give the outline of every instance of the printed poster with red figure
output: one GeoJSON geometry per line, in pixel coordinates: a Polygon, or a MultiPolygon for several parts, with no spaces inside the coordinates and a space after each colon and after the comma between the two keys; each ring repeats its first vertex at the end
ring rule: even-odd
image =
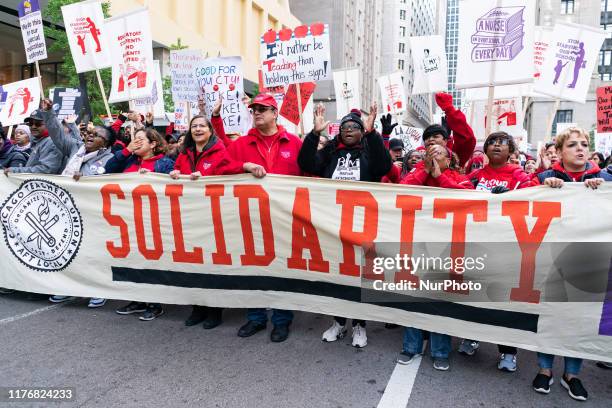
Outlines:
{"type": "Polygon", "coordinates": [[[2,85],[3,94],[6,94],[5,102],[0,111],[0,121],[3,126],[8,126],[20,124],[28,117],[32,111],[38,108],[40,101],[41,92],[40,87],[40,83],[38,77],[34,77],[29,79],[2,85]]]}
{"type": "Polygon", "coordinates": [[[104,19],[101,2],[81,2],[61,7],[63,19],[72,56],[76,69],[77,73],[81,73],[98,69],[110,67],[111,61],[107,38],[107,31],[104,25],[104,19]]]}
{"type": "Polygon", "coordinates": [[[329,24],[315,23],[309,26],[305,25],[299,26],[294,29],[284,28],[279,31],[269,30],[260,38],[260,52],[263,87],[268,88],[296,83],[313,82],[332,79],[330,57],[329,24]]]}
{"type": "Polygon", "coordinates": [[[394,114],[398,114],[406,111],[407,98],[406,95],[401,72],[397,72],[392,74],[379,77],[378,80],[381,92],[382,106],[382,112],[385,114],[389,113],[394,114]]]}
{"type": "Polygon", "coordinates": [[[105,28],[107,33],[112,63],[112,85],[108,103],[114,103],[149,97],[151,96],[152,83],[155,79],[150,23],[148,9],[142,8],[105,20],[105,28]]]}

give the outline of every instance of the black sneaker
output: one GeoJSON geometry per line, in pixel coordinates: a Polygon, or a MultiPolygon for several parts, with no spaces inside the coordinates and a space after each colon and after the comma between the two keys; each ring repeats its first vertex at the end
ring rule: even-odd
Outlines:
{"type": "Polygon", "coordinates": [[[397,363],[402,365],[406,365],[412,362],[416,355],[416,354],[411,353],[404,351],[402,351],[397,359],[397,363]]]}
{"type": "Polygon", "coordinates": [[[399,327],[399,325],[391,323],[385,323],[384,327],[386,328],[384,329],[395,329],[399,327]]]}
{"type": "Polygon", "coordinates": [[[242,326],[239,330],[237,334],[240,337],[249,337],[257,333],[258,332],[266,329],[266,323],[261,323],[253,321],[248,321],[247,323],[242,326]]]}
{"type": "Polygon", "coordinates": [[[281,325],[275,325],[272,330],[270,338],[272,342],[282,342],[286,340],[288,338],[289,334],[289,325],[287,324],[283,324],[281,325]]]}
{"type": "Polygon", "coordinates": [[[208,309],[208,317],[204,320],[202,325],[204,329],[209,330],[214,328],[218,326],[222,323],[222,313],[223,309],[221,308],[212,307],[208,309]]]}
{"type": "Polygon", "coordinates": [[[142,321],[150,321],[164,314],[164,312],[163,308],[159,307],[147,307],[147,308],[143,315],[138,318],[142,321]]]}
{"type": "Polygon", "coordinates": [[[141,313],[146,311],[146,304],[141,302],[132,302],[127,305],[123,307],[116,310],[116,313],[122,315],[127,315],[135,313],[141,313]]]}
{"type": "Polygon", "coordinates": [[[602,362],[600,361],[596,363],[597,367],[604,369],[612,369],[612,363],[608,362],[602,362]]]}
{"type": "Polygon", "coordinates": [[[550,391],[550,385],[552,385],[554,381],[552,375],[548,376],[544,374],[538,373],[532,383],[534,390],[539,393],[548,394],[550,391]]]}
{"type": "Polygon", "coordinates": [[[207,318],[208,312],[207,307],[194,305],[192,308],[192,312],[185,322],[185,326],[190,327],[198,324],[202,322],[207,318]]]}
{"type": "Polygon", "coordinates": [[[561,379],[560,383],[568,392],[571,398],[575,400],[582,401],[586,401],[588,397],[588,393],[584,387],[579,379],[575,377],[567,381],[564,374],[561,379]]]}

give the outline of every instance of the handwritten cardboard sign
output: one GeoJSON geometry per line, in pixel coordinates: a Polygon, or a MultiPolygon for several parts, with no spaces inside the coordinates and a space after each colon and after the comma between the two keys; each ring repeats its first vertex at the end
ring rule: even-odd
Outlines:
{"type": "Polygon", "coordinates": [[[263,35],[260,40],[260,53],[263,84],[266,88],[296,83],[313,82],[332,79],[330,55],[329,28],[328,24],[316,23],[309,26],[304,25],[297,27],[293,30],[286,28],[279,31],[270,30],[263,35]]]}
{"type": "MultiPolygon", "coordinates": [[[[295,125],[299,124],[299,113],[297,94],[297,84],[290,84],[284,98],[279,114],[284,117],[295,125]]],[[[300,84],[300,90],[302,113],[303,113],[306,106],[315,89],[316,84],[311,82],[300,84]]]]}
{"type": "Polygon", "coordinates": [[[172,96],[174,103],[178,103],[187,101],[196,102],[199,95],[198,83],[195,77],[195,68],[202,62],[202,52],[198,50],[183,49],[185,50],[174,50],[170,52],[170,67],[172,86],[172,96]]]}

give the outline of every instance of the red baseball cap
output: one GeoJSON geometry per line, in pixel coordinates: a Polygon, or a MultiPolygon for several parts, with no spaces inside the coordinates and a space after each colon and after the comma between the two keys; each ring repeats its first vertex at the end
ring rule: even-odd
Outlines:
{"type": "Polygon", "coordinates": [[[255,105],[260,105],[264,106],[273,107],[274,109],[278,109],[278,106],[276,100],[271,94],[265,93],[261,93],[256,96],[249,105],[248,107],[251,108],[255,105]]]}

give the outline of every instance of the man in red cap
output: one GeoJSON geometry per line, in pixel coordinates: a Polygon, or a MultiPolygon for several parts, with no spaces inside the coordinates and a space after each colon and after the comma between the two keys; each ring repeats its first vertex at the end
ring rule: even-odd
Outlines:
{"type": "MultiPolygon", "coordinates": [[[[286,131],[284,127],[277,124],[278,112],[278,104],[272,95],[264,93],[256,96],[248,107],[252,110],[253,126],[248,133],[232,142],[228,147],[228,152],[233,159],[242,163],[249,162],[261,165],[265,169],[254,175],[262,178],[266,173],[296,176],[301,176],[302,172],[297,162],[298,155],[301,148],[302,142],[298,137],[286,131]]],[[[287,339],[289,332],[289,328],[294,314],[290,311],[274,309],[271,320],[274,326],[271,335],[272,342],[281,342],[287,339]]],[[[239,329],[238,336],[243,337],[249,337],[266,328],[268,318],[266,309],[249,309],[247,316],[248,322],[239,329]]]]}

